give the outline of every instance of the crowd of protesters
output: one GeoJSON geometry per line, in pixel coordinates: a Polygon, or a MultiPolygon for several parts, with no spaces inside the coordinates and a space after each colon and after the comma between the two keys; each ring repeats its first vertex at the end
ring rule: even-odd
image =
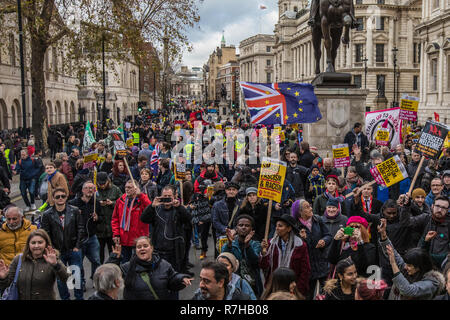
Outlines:
{"type": "MultiPolygon", "coordinates": [[[[450,292],[450,225],[449,204],[450,182],[450,148],[444,149],[438,161],[425,160],[412,192],[408,191],[421,157],[415,150],[416,137],[409,135],[401,146],[379,147],[369,142],[358,122],[345,138],[351,149],[351,166],[336,169],[332,158],[320,156],[307,141],[299,141],[299,128],[288,124],[283,130],[284,138],[280,142],[280,158],[288,164],[280,203],[273,201],[267,237],[265,233],[269,201],[258,197],[258,182],[261,162],[249,163],[249,141],[225,141],[246,151],[246,164],[227,163],[224,155],[223,163],[193,163],[194,141],[175,153],[172,138],[176,124],[189,131],[189,111],[173,121],[165,117],[141,117],[123,123],[123,140],[129,142],[125,156],[116,151],[107,140],[107,130],[118,128],[114,123],[94,131],[97,141],[88,147],[83,145],[84,126],[49,131],[49,161],[43,161],[41,145],[31,135],[25,144],[17,134],[5,135],[0,142],[0,206],[3,222],[0,232],[0,289],[5,291],[15,280],[16,270],[20,269],[17,280],[19,299],[56,299],[52,288],[56,282],[60,299],[70,299],[66,268],[76,266],[80,269],[80,286],[74,288],[74,298],[83,300],[87,276],[92,278],[96,292],[88,299],[97,300],[119,299],[119,291],[123,289],[123,299],[179,299],[179,293],[197,277],[201,282],[193,296],[193,300],[255,300],[259,299],[312,300],[448,300],[450,292]],[[373,179],[370,168],[397,154],[407,169],[409,178],[390,187],[369,184],[373,179]],[[26,208],[19,208],[9,200],[13,175],[20,175],[20,189],[26,208]],[[200,250],[201,274],[191,273],[190,250],[200,250]],[[175,179],[174,163],[181,154],[187,169],[183,180],[175,179]],[[83,154],[93,151],[98,153],[95,169],[85,166],[83,154]],[[91,274],[86,274],[83,265],[84,257],[91,263],[91,274]],[[30,211],[41,218],[32,222],[23,216],[30,211]],[[44,203],[38,210],[36,204],[39,199],[44,203]]],[[[252,128],[244,121],[222,121],[222,127],[252,128]]],[[[222,136],[210,137],[206,145],[222,142],[222,136]]],[[[205,127],[215,128],[213,122],[205,127]]]]}

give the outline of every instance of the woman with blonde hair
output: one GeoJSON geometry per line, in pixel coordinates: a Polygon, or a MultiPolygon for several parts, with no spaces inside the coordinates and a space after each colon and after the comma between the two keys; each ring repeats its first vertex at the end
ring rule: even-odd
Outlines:
{"type": "Polygon", "coordinates": [[[41,228],[32,232],[28,238],[23,253],[14,258],[10,266],[6,266],[3,260],[0,260],[0,289],[3,290],[9,286],[17,276],[18,300],[56,300],[55,289],[55,284],[57,279],[64,282],[68,279],[69,275],[66,268],[62,262],[58,259],[56,250],[52,248],[51,241],[46,231],[41,228]],[[15,275],[18,268],[18,276],[15,275]]]}
{"type": "MultiPolygon", "coordinates": [[[[368,277],[367,268],[371,265],[376,264],[376,248],[374,244],[370,243],[370,239],[368,231],[368,224],[367,220],[359,216],[353,216],[348,219],[345,229],[341,227],[337,232],[331,244],[328,254],[328,261],[335,266],[340,261],[350,256],[353,260],[359,275],[368,277]]],[[[333,272],[333,266],[330,271],[333,272]]]]}

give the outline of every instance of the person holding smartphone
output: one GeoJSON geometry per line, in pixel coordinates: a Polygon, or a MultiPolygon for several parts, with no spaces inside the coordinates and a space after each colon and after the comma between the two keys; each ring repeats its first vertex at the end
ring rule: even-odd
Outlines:
{"type": "Polygon", "coordinates": [[[171,185],[166,185],[161,192],[161,196],[155,198],[152,204],[144,210],[140,218],[141,222],[152,225],[153,231],[151,236],[155,251],[162,258],[169,262],[177,272],[183,272],[187,273],[182,263],[185,251],[185,240],[184,224],[191,224],[191,215],[176,197],[176,191],[175,187],[171,185]]]}

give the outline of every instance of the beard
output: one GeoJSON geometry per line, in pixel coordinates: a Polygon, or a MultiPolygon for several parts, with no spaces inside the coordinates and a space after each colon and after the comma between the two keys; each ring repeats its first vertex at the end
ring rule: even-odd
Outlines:
{"type": "Polygon", "coordinates": [[[203,298],[207,300],[211,298],[211,295],[209,291],[203,290],[201,288],[201,294],[203,297],[203,298]]]}
{"type": "Polygon", "coordinates": [[[22,227],[22,223],[18,223],[20,224],[14,225],[7,224],[7,227],[12,231],[14,231],[20,229],[22,227]]]}

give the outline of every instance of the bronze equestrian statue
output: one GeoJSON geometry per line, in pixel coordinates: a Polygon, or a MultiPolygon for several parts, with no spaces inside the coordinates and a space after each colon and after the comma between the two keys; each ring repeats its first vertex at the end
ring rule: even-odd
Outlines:
{"type": "Polygon", "coordinates": [[[323,38],[327,56],[327,65],[326,72],[335,73],[335,61],[343,32],[342,43],[346,45],[349,43],[350,28],[356,28],[358,25],[354,16],[354,9],[353,0],[312,0],[311,4],[309,24],[312,28],[312,40],[314,49],[316,66],[315,73],[320,75],[321,43],[323,38]]]}

